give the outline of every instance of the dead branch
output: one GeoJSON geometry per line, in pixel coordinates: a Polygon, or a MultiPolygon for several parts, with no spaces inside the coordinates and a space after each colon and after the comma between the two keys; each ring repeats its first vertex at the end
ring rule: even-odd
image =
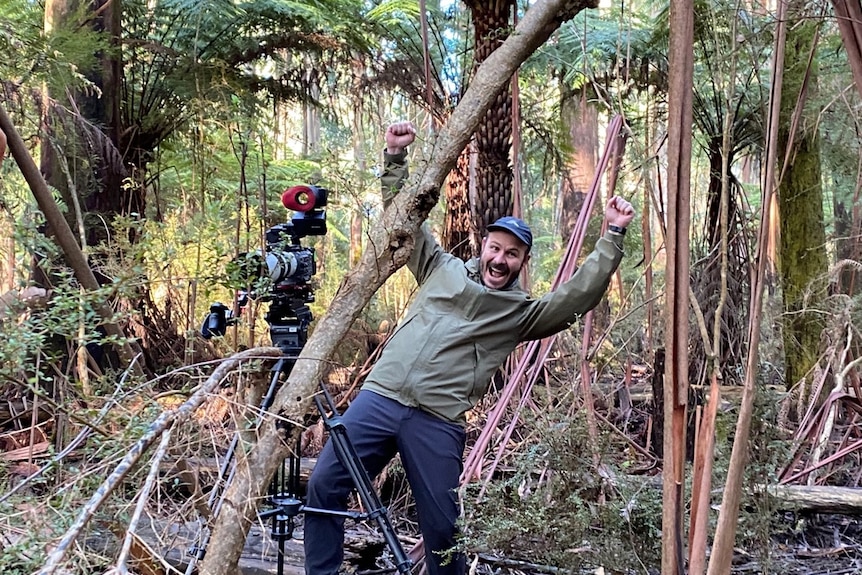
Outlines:
{"type": "Polygon", "coordinates": [[[81,511],[73,524],[49,555],[44,566],[38,571],[39,575],[51,575],[55,573],[72,544],[100,506],[133,468],[148,449],[163,432],[173,425],[188,420],[210,394],[219,387],[226,376],[242,362],[255,359],[282,357],[282,352],[277,348],[268,347],[250,349],[239,353],[226,360],[218,366],[207,380],[189,399],[176,409],[164,412],[152,423],[144,434],[129,451],[120,463],[98,489],[81,511]]]}
{"type": "Polygon", "coordinates": [[[166,455],[175,422],[163,433],[158,450],[151,463],[149,472],[142,489],[137,495],[138,500],[128,526],[121,551],[116,562],[116,571],[122,575],[128,575],[127,561],[136,535],[137,526],[146,506],[147,501],[158,480],[160,464],[166,455]]]}
{"type": "Polygon", "coordinates": [[[845,487],[833,486],[772,485],[767,488],[768,494],[772,497],[779,508],[785,510],[798,510],[819,513],[828,513],[850,515],[862,515],[862,489],[845,487]]]}
{"type": "Polygon", "coordinates": [[[529,572],[546,573],[554,575],[569,574],[573,571],[549,565],[542,565],[526,561],[493,556],[486,554],[477,555],[478,560],[489,565],[510,569],[523,570],[529,572]]]}

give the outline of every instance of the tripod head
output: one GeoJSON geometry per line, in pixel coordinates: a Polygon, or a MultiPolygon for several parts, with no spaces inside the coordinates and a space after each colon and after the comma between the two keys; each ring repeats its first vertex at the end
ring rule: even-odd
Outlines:
{"type": "Polygon", "coordinates": [[[300,353],[308,339],[308,328],[313,318],[311,310],[306,303],[306,299],[280,298],[271,300],[269,309],[264,318],[270,326],[270,337],[272,344],[280,349],[286,357],[295,359],[300,353]]]}

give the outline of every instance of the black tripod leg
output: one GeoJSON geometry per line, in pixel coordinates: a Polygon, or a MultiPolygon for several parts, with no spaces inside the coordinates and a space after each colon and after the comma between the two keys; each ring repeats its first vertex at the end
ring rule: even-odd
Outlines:
{"type": "Polygon", "coordinates": [[[385,540],[393,555],[397,569],[401,573],[409,573],[412,565],[403,548],[388,517],[387,509],[382,503],[372,484],[370,479],[346,432],[345,428],[325,387],[323,393],[333,417],[327,416],[327,409],[317,395],[315,402],[327,429],[330,433],[330,438],[338,458],[349,474],[355,486],[361,501],[368,511],[368,517],[375,520],[385,540]]]}
{"type": "MultiPolygon", "coordinates": [[[[224,499],[224,495],[234,476],[236,470],[234,458],[240,437],[235,434],[226,452],[220,469],[216,486],[212,491],[208,500],[208,505],[213,511],[213,517],[217,517],[224,499]]],[[[264,413],[272,404],[279,384],[280,374],[289,372],[294,360],[293,358],[281,358],[274,367],[269,387],[260,405],[260,412],[255,423],[260,424],[264,413]]],[[[193,575],[197,564],[204,556],[211,537],[209,527],[203,527],[197,543],[190,551],[191,557],[184,575],[193,575]]],[[[282,569],[283,561],[279,561],[279,568],[282,569]]]]}

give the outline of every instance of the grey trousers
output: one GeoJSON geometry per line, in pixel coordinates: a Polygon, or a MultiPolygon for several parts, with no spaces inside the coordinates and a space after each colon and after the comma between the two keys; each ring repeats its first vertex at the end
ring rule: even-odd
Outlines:
{"type": "MultiPolygon", "coordinates": [[[[466,566],[463,554],[444,555],[455,543],[459,510],[457,495],[465,442],[465,432],[461,426],[441,419],[415,408],[408,407],[370,391],[361,391],[342,418],[348,437],[372,480],[395,455],[399,454],[416,503],[420,528],[425,544],[427,569],[430,575],[464,575],[466,566]]],[[[304,519],[305,566],[307,575],[336,575],[343,562],[344,518],[308,513],[304,519]]],[[[326,443],[308,483],[307,505],[314,508],[344,510],[354,486],[347,471],[338,459],[331,443],[326,443]]]]}

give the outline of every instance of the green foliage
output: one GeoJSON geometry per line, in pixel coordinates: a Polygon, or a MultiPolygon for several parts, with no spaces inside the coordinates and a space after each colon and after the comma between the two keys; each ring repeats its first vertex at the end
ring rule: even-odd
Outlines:
{"type": "Polygon", "coordinates": [[[598,445],[591,445],[583,416],[564,417],[555,409],[544,416],[525,424],[524,435],[535,438],[530,448],[516,458],[514,470],[491,483],[482,500],[475,503],[475,493],[470,491],[465,498],[468,507],[464,524],[464,547],[469,550],[503,554],[510,558],[526,557],[532,563],[547,564],[575,571],[584,566],[601,566],[611,570],[644,570],[646,565],[656,565],[660,556],[661,489],[647,478],[626,476],[623,472],[627,465],[624,460],[612,461],[618,451],[607,434],[602,436],[598,445]],[[593,453],[603,453],[602,473],[597,473],[593,464],[593,453]]]}
{"type": "Polygon", "coordinates": [[[748,447],[748,463],[744,469],[745,477],[743,483],[745,490],[740,512],[737,540],[743,548],[757,550],[765,572],[769,572],[770,557],[774,535],[782,530],[778,504],[762,487],[774,484],[777,476],[792,456],[792,444],[786,432],[782,431],[778,423],[782,397],[776,392],[765,386],[756,394],[748,447]]]}
{"type": "Polygon", "coordinates": [[[548,58],[552,66],[559,69],[563,83],[576,89],[592,82],[604,83],[610,80],[623,81],[621,73],[632,82],[632,86],[646,87],[650,81],[649,72],[657,66],[662,66],[666,56],[651,44],[652,28],[650,23],[635,15],[627,15],[631,20],[623,23],[611,15],[598,17],[591,11],[583,11],[560,28],[559,42],[546,45],[540,51],[541,57],[548,58]]]}
{"type": "MultiPolygon", "coordinates": [[[[14,289],[5,295],[0,315],[0,379],[9,385],[4,390],[8,397],[30,397],[37,392],[52,398],[71,376],[77,350],[87,346],[96,356],[104,352],[111,354],[117,342],[102,329],[105,320],[98,312],[105,302],[128,297],[140,288],[140,270],[126,262],[119,264],[113,262],[108,251],[94,251],[90,254],[94,263],[101,262],[102,266],[98,271],[111,278],[95,291],[83,291],[71,270],[66,266],[58,247],[41,229],[41,219],[28,205],[22,205],[13,210],[23,212],[18,221],[10,223],[15,244],[27,248],[16,253],[16,264],[13,270],[14,289]],[[35,290],[33,277],[45,278],[39,286],[45,288],[41,293],[35,290]]],[[[102,365],[102,378],[93,376],[87,383],[87,391],[97,393],[116,386],[108,361],[102,365]]],[[[118,310],[108,321],[123,323],[128,317],[128,311],[118,310]]],[[[74,392],[65,399],[73,400],[74,392]]],[[[78,387],[75,393],[84,391],[78,387]]]]}
{"type": "MultiPolygon", "coordinates": [[[[43,566],[46,555],[44,548],[44,542],[38,538],[37,534],[31,531],[27,531],[11,544],[5,544],[0,551],[0,571],[9,575],[29,575],[36,572],[43,566]]],[[[0,513],[19,514],[18,510],[11,509],[3,511],[0,505],[0,513]]]]}
{"type": "MultiPolygon", "coordinates": [[[[0,53],[15,56],[0,58],[0,76],[13,83],[15,88],[45,84],[60,91],[68,89],[96,90],[88,75],[99,65],[96,54],[109,48],[103,37],[80,25],[57,29],[50,34],[45,33],[44,15],[40,4],[23,0],[8,0],[0,3],[0,53]]],[[[79,25],[83,19],[86,8],[82,5],[79,10],[68,17],[79,25]]]]}

